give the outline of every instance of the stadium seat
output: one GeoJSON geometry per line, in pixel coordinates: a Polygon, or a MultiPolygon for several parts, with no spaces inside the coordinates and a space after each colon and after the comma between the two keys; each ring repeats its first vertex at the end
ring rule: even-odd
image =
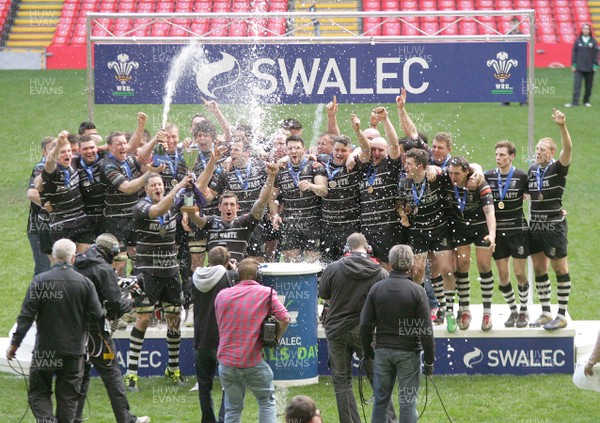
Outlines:
{"type": "Polygon", "coordinates": [[[211,20],[209,30],[211,37],[224,37],[228,35],[228,20],[223,18],[217,18],[211,20]]]}
{"type": "Polygon", "coordinates": [[[179,27],[171,26],[169,35],[171,36],[175,36],[179,37],[188,36],[190,35],[189,32],[184,29],[179,27]]]}
{"type": "Polygon", "coordinates": [[[246,1],[236,1],[232,6],[232,12],[240,13],[243,12],[248,12],[250,9],[250,4],[246,1]]]}
{"type": "Polygon", "coordinates": [[[513,4],[512,0],[497,0],[494,7],[500,10],[512,10],[513,8],[513,4]]]}
{"type": "Polygon", "coordinates": [[[248,35],[253,37],[260,36],[266,36],[267,19],[263,18],[255,18],[250,20],[248,27],[248,35]]]}
{"type": "Polygon", "coordinates": [[[287,2],[283,2],[279,1],[278,2],[274,2],[270,3],[269,11],[274,12],[284,12],[288,11],[288,6],[287,2]]]}
{"type": "Polygon", "coordinates": [[[440,29],[445,28],[440,33],[440,35],[457,35],[459,32],[459,24],[454,22],[457,20],[452,17],[440,17],[440,29]]]}
{"type": "Polygon", "coordinates": [[[477,10],[489,10],[494,9],[495,2],[493,1],[495,0],[477,0],[477,10]]]}
{"type": "Polygon", "coordinates": [[[156,7],[156,12],[159,13],[170,13],[174,11],[174,2],[170,2],[166,1],[168,2],[159,2],[156,7]]]}
{"type": "Polygon", "coordinates": [[[86,38],[85,36],[81,37],[82,36],[78,36],[76,37],[72,37],[70,41],[70,45],[85,45],[86,43],[86,38]]]}
{"type": "Polygon", "coordinates": [[[421,0],[420,3],[420,9],[424,11],[433,11],[437,10],[437,5],[435,0],[421,0]]]}
{"type": "Polygon", "coordinates": [[[402,1],[400,5],[400,10],[405,11],[415,11],[419,10],[418,3],[417,1],[402,1]]]}
{"type": "Polygon", "coordinates": [[[553,44],[557,43],[557,39],[556,35],[552,33],[553,34],[539,34],[538,37],[538,41],[544,43],[553,44]]]}
{"type": "Polygon", "coordinates": [[[385,21],[382,26],[382,33],[380,33],[384,36],[396,36],[401,35],[401,26],[400,22],[396,19],[390,19],[386,21],[385,21]]]}
{"type": "Polygon", "coordinates": [[[475,10],[474,0],[457,0],[457,10],[475,10]]]}
{"type": "Polygon", "coordinates": [[[140,3],[137,8],[136,11],[136,12],[141,13],[151,13],[155,11],[155,5],[152,3],[140,3]]]}
{"type": "Polygon", "coordinates": [[[59,25],[56,30],[55,33],[56,36],[65,37],[69,37],[72,31],[72,27],[69,25],[59,25]]]}
{"type": "Polygon", "coordinates": [[[575,41],[577,37],[577,35],[575,34],[559,34],[558,37],[560,42],[562,43],[573,44],[575,41]]]}
{"type": "Polygon", "coordinates": [[[208,13],[212,11],[212,5],[211,3],[202,1],[203,2],[196,2],[194,5],[194,11],[198,13],[208,13]]]}
{"type": "Polygon", "coordinates": [[[116,2],[102,2],[100,6],[99,7],[99,12],[106,13],[113,13],[117,11],[117,6],[118,6],[116,2]]]}
{"type": "Polygon", "coordinates": [[[99,1],[87,0],[82,3],[81,8],[81,13],[90,12],[97,12],[99,9],[99,1]]]}
{"type": "Polygon", "coordinates": [[[190,30],[196,34],[202,35],[203,34],[207,32],[209,27],[207,20],[205,19],[201,21],[200,19],[197,19],[193,21],[191,25],[190,30]]]}
{"type": "Polygon", "coordinates": [[[400,9],[400,3],[396,0],[383,0],[381,4],[381,10],[388,11],[399,11],[400,9]]]}
{"type": "Polygon", "coordinates": [[[435,33],[439,30],[439,26],[438,22],[423,22],[421,26],[421,28],[425,33],[429,35],[433,35],[435,33]]]}
{"type": "Polygon", "coordinates": [[[136,3],[132,2],[126,1],[128,2],[120,2],[118,3],[117,12],[124,13],[128,13],[135,12],[136,3]]]}
{"type": "Polygon", "coordinates": [[[369,17],[367,18],[363,18],[363,32],[365,36],[374,36],[381,35],[382,29],[382,25],[379,25],[380,21],[380,18],[369,17]]]}
{"type": "Polygon", "coordinates": [[[460,34],[463,35],[476,35],[478,32],[477,25],[475,22],[468,20],[464,20],[459,23],[460,34]]]}
{"type": "Polygon", "coordinates": [[[268,10],[268,4],[267,0],[256,0],[251,2],[251,9],[249,10],[256,12],[263,12],[268,10]]]}
{"type": "Polygon", "coordinates": [[[191,2],[186,2],[178,1],[175,7],[175,12],[180,13],[191,12],[193,9],[193,3],[191,2]]]}
{"type": "Polygon", "coordinates": [[[571,8],[569,7],[559,7],[555,6],[554,9],[554,15],[559,14],[563,15],[568,14],[566,15],[571,15],[571,8]]]}
{"type": "Polygon", "coordinates": [[[571,14],[557,13],[555,13],[554,17],[557,23],[566,22],[570,24],[572,24],[573,20],[571,14]]]}
{"type": "Polygon", "coordinates": [[[284,18],[278,18],[274,19],[270,19],[268,23],[268,28],[270,32],[268,32],[268,36],[270,36],[279,35],[277,36],[284,35],[286,32],[286,22],[284,18]]]}
{"type": "Polygon", "coordinates": [[[248,26],[246,22],[242,21],[233,21],[229,27],[229,36],[236,37],[246,37],[248,33],[248,26]]]}
{"type": "Polygon", "coordinates": [[[219,1],[215,1],[214,3],[213,1],[212,11],[215,12],[229,12],[230,10],[230,4],[225,2],[219,1]]]}
{"type": "Polygon", "coordinates": [[[157,22],[152,25],[152,28],[150,32],[151,36],[165,36],[168,34],[170,26],[169,24],[162,22],[157,22]]]}
{"type": "Polygon", "coordinates": [[[54,45],[60,46],[64,46],[67,45],[67,37],[62,37],[58,36],[53,38],[52,43],[54,45]]]}
{"type": "Polygon", "coordinates": [[[79,10],[79,4],[75,3],[65,3],[63,6],[63,13],[67,13],[67,14],[72,16],[76,16],[79,10]]]}
{"type": "Polygon", "coordinates": [[[455,2],[454,0],[438,0],[437,4],[440,11],[441,10],[455,10],[456,7],[455,2]]]}
{"type": "Polygon", "coordinates": [[[532,7],[531,1],[529,0],[515,0],[514,3],[514,8],[517,9],[531,9],[532,7]]]}
{"type": "Polygon", "coordinates": [[[138,28],[134,29],[131,33],[132,36],[139,37],[143,37],[148,36],[150,32],[150,28],[148,27],[144,27],[142,28],[138,28]]]}
{"type": "Polygon", "coordinates": [[[381,10],[381,4],[379,0],[365,0],[362,2],[363,6],[363,10],[366,11],[376,11],[381,10]]]}
{"type": "Polygon", "coordinates": [[[421,32],[416,28],[419,28],[419,19],[413,16],[403,17],[402,30],[402,35],[413,36],[421,35],[421,32]]]}

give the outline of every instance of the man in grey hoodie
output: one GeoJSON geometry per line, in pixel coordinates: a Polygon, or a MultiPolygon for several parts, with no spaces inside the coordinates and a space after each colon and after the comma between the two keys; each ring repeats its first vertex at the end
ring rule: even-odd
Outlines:
{"type": "MultiPolygon", "coordinates": [[[[372,285],[388,276],[388,272],[374,259],[367,254],[368,246],[366,239],[361,233],[352,233],[346,241],[346,249],[350,252],[340,259],[330,264],[323,272],[319,288],[319,297],[330,301],[330,306],[324,321],[324,327],[328,344],[329,360],[340,422],[355,423],[361,422],[352,388],[352,360],[354,352],[358,358],[363,358],[363,350],[360,339],[359,324],[361,310],[372,285]]],[[[372,361],[368,359],[365,363],[365,369],[368,379],[372,382],[373,376],[372,361]]],[[[390,401],[389,418],[395,422],[395,413],[390,401]]]]}
{"type": "MultiPolygon", "coordinates": [[[[208,252],[208,267],[204,268],[200,267],[195,270],[192,279],[192,294],[194,317],[194,337],[195,359],[199,398],[202,417],[201,423],[212,423],[216,422],[211,394],[217,364],[216,353],[219,342],[219,337],[214,306],[214,300],[220,291],[233,285],[237,277],[237,271],[227,270],[231,256],[229,252],[224,246],[216,246],[208,252]]],[[[219,423],[224,421],[224,404],[222,400],[219,415],[219,423]]]]}

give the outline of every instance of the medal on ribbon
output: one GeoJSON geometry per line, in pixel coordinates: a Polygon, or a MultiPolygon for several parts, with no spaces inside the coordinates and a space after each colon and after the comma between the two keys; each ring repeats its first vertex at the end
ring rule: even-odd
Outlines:
{"type": "Polygon", "coordinates": [[[501,173],[499,168],[497,168],[498,188],[499,197],[500,201],[498,203],[498,208],[502,211],[505,207],[504,199],[510,187],[510,183],[515,170],[515,166],[511,166],[506,178],[504,185],[502,184],[502,180],[501,173]]]}

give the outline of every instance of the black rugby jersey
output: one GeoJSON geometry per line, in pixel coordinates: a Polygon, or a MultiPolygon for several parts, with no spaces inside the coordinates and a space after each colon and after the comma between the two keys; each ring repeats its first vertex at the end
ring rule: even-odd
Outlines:
{"type": "Polygon", "coordinates": [[[267,175],[264,162],[257,159],[249,159],[246,165],[241,167],[232,166],[230,172],[222,172],[217,184],[216,189],[218,196],[227,190],[235,194],[238,198],[239,210],[240,215],[250,212],[254,203],[259,197],[262,187],[266,184],[267,175]]]}
{"type": "Polygon", "coordinates": [[[50,214],[49,223],[51,230],[68,229],[79,227],[88,223],[89,217],[84,213],[83,201],[79,185],[79,176],[77,170],[70,166],[67,168],[57,165],[55,171],[51,173],[47,173],[44,168],[42,171],[42,177],[44,188],[44,193],[46,200],[50,201],[53,210],[50,214]]]}
{"type": "Polygon", "coordinates": [[[389,157],[385,157],[377,166],[372,166],[371,163],[362,163],[357,157],[355,169],[360,173],[360,181],[359,185],[360,193],[361,217],[361,228],[367,228],[380,225],[391,224],[400,224],[400,218],[396,209],[396,201],[398,198],[398,187],[402,165],[400,158],[394,160],[389,157]]]}
{"type": "Polygon", "coordinates": [[[334,164],[332,159],[324,163],[325,175],[327,177],[328,191],[326,196],[322,198],[322,210],[322,226],[339,225],[354,227],[357,231],[360,226],[360,204],[359,185],[361,174],[355,168],[349,173],[344,165],[339,166],[334,164]]]}
{"type": "Polygon", "coordinates": [[[211,249],[224,243],[229,251],[232,257],[239,262],[245,257],[249,239],[256,226],[259,222],[250,212],[236,218],[228,224],[224,223],[220,216],[208,216],[206,225],[202,228],[208,232],[208,237],[207,250],[210,251],[211,249]]]}
{"type": "Polygon", "coordinates": [[[450,206],[450,213],[449,217],[455,231],[460,231],[461,229],[476,228],[479,226],[486,225],[486,218],[483,209],[484,205],[489,205],[493,206],[494,202],[491,191],[491,189],[487,183],[479,186],[476,190],[472,191],[465,188],[455,187],[449,179],[445,189],[446,198],[450,206]],[[459,202],[465,204],[462,212],[459,207],[459,202]]]}
{"type": "MultiPolygon", "coordinates": [[[[30,206],[27,227],[27,233],[35,233],[49,230],[49,214],[45,209],[30,201],[30,206]]],[[[45,161],[43,160],[36,164],[33,169],[29,180],[28,189],[35,189],[34,179],[42,173],[45,161]]],[[[46,200],[43,192],[40,194],[41,203],[44,204],[46,200]]]]}
{"type": "Polygon", "coordinates": [[[76,168],[79,174],[79,181],[84,205],[84,209],[87,215],[94,217],[99,217],[103,215],[105,204],[106,188],[100,177],[103,156],[99,153],[95,163],[87,164],[81,156],[74,156],[72,162],[72,166],[76,168]]]}
{"type": "Polygon", "coordinates": [[[101,181],[106,185],[106,191],[104,217],[132,217],[132,207],[139,201],[140,197],[143,193],[143,188],[132,194],[125,194],[117,189],[123,182],[134,180],[142,175],[141,167],[137,160],[132,156],[128,156],[122,164],[113,155],[109,154],[104,159],[101,166],[101,181]]]}
{"type": "MultiPolygon", "coordinates": [[[[215,170],[207,187],[218,193],[218,189],[219,179],[221,178],[224,171],[222,164],[225,159],[225,157],[215,164],[215,170]]],[[[203,172],[210,159],[210,153],[204,153],[199,151],[198,157],[194,166],[193,171],[197,177],[203,172]]],[[[218,214],[218,194],[212,201],[208,202],[202,210],[202,215],[207,216],[218,214]]]]}
{"type": "Polygon", "coordinates": [[[527,191],[527,175],[524,171],[515,168],[508,187],[506,187],[506,181],[509,173],[501,174],[499,179],[499,169],[489,170],[484,175],[491,189],[494,200],[497,229],[497,234],[513,234],[520,231],[527,226],[523,211],[523,196],[527,191]],[[506,193],[501,201],[501,194],[506,188],[506,193]],[[498,205],[503,202],[503,209],[498,205]]]}
{"type": "Polygon", "coordinates": [[[274,186],[279,189],[279,200],[284,206],[281,216],[284,221],[287,219],[302,219],[308,224],[317,224],[321,216],[321,198],[309,190],[303,192],[297,186],[293,175],[298,173],[298,180],[307,180],[312,183],[315,176],[320,175],[325,176],[325,171],[322,165],[319,164],[315,166],[315,162],[305,158],[298,166],[294,166],[290,163],[280,170],[276,177],[274,186]]]}
{"type": "Polygon", "coordinates": [[[532,165],[529,169],[528,174],[528,188],[531,199],[531,222],[559,222],[565,219],[563,212],[562,202],[569,166],[564,166],[558,161],[554,161],[545,168],[542,168],[537,164],[532,165]],[[539,179],[542,183],[541,197],[539,187],[539,179]]]}
{"type": "Polygon", "coordinates": [[[426,231],[436,229],[447,225],[446,204],[446,192],[448,180],[440,175],[433,181],[428,181],[426,176],[421,182],[415,182],[407,178],[404,187],[403,200],[410,224],[409,229],[414,230],[426,231]]]}
{"type": "Polygon", "coordinates": [[[137,234],[136,253],[136,267],[142,271],[149,273],[156,277],[172,277],[177,275],[179,267],[175,242],[176,225],[178,216],[178,207],[175,205],[163,215],[152,218],[149,217],[150,206],[155,205],[150,198],[146,196],[137,202],[134,206],[132,212],[134,220],[134,228],[137,234]]]}

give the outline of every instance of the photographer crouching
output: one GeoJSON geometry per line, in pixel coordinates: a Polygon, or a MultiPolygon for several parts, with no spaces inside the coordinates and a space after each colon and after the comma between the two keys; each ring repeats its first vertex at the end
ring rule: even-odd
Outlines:
{"type": "MultiPolygon", "coordinates": [[[[82,415],[89,386],[92,363],[104,383],[117,423],[142,423],[151,422],[148,416],[137,417],[131,413],[116,354],[116,349],[108,329],[109,325],[105,321],[104,325],[99,324],[95,327],[90,327],[88,347],[89,355],[89,361],[85,363],[84,373],[75,421],[82,422],[82,415]]],[[[93,282],[100,301],[106,309],[106,319],[111,320],[118,320],[122,315],[131,311],[134,302],[122,294],[122,290],[119,286],[117,274],[111,265],[115,256],[119,254],[119,242],[112,234],[104,233],[97,237],[95,243],[84,252],[77,255],[74,265],[75,269],[93,282]]],[[[129,286],[128,290],[134,293],[142,291],[138,286],[129,286]]]]}

